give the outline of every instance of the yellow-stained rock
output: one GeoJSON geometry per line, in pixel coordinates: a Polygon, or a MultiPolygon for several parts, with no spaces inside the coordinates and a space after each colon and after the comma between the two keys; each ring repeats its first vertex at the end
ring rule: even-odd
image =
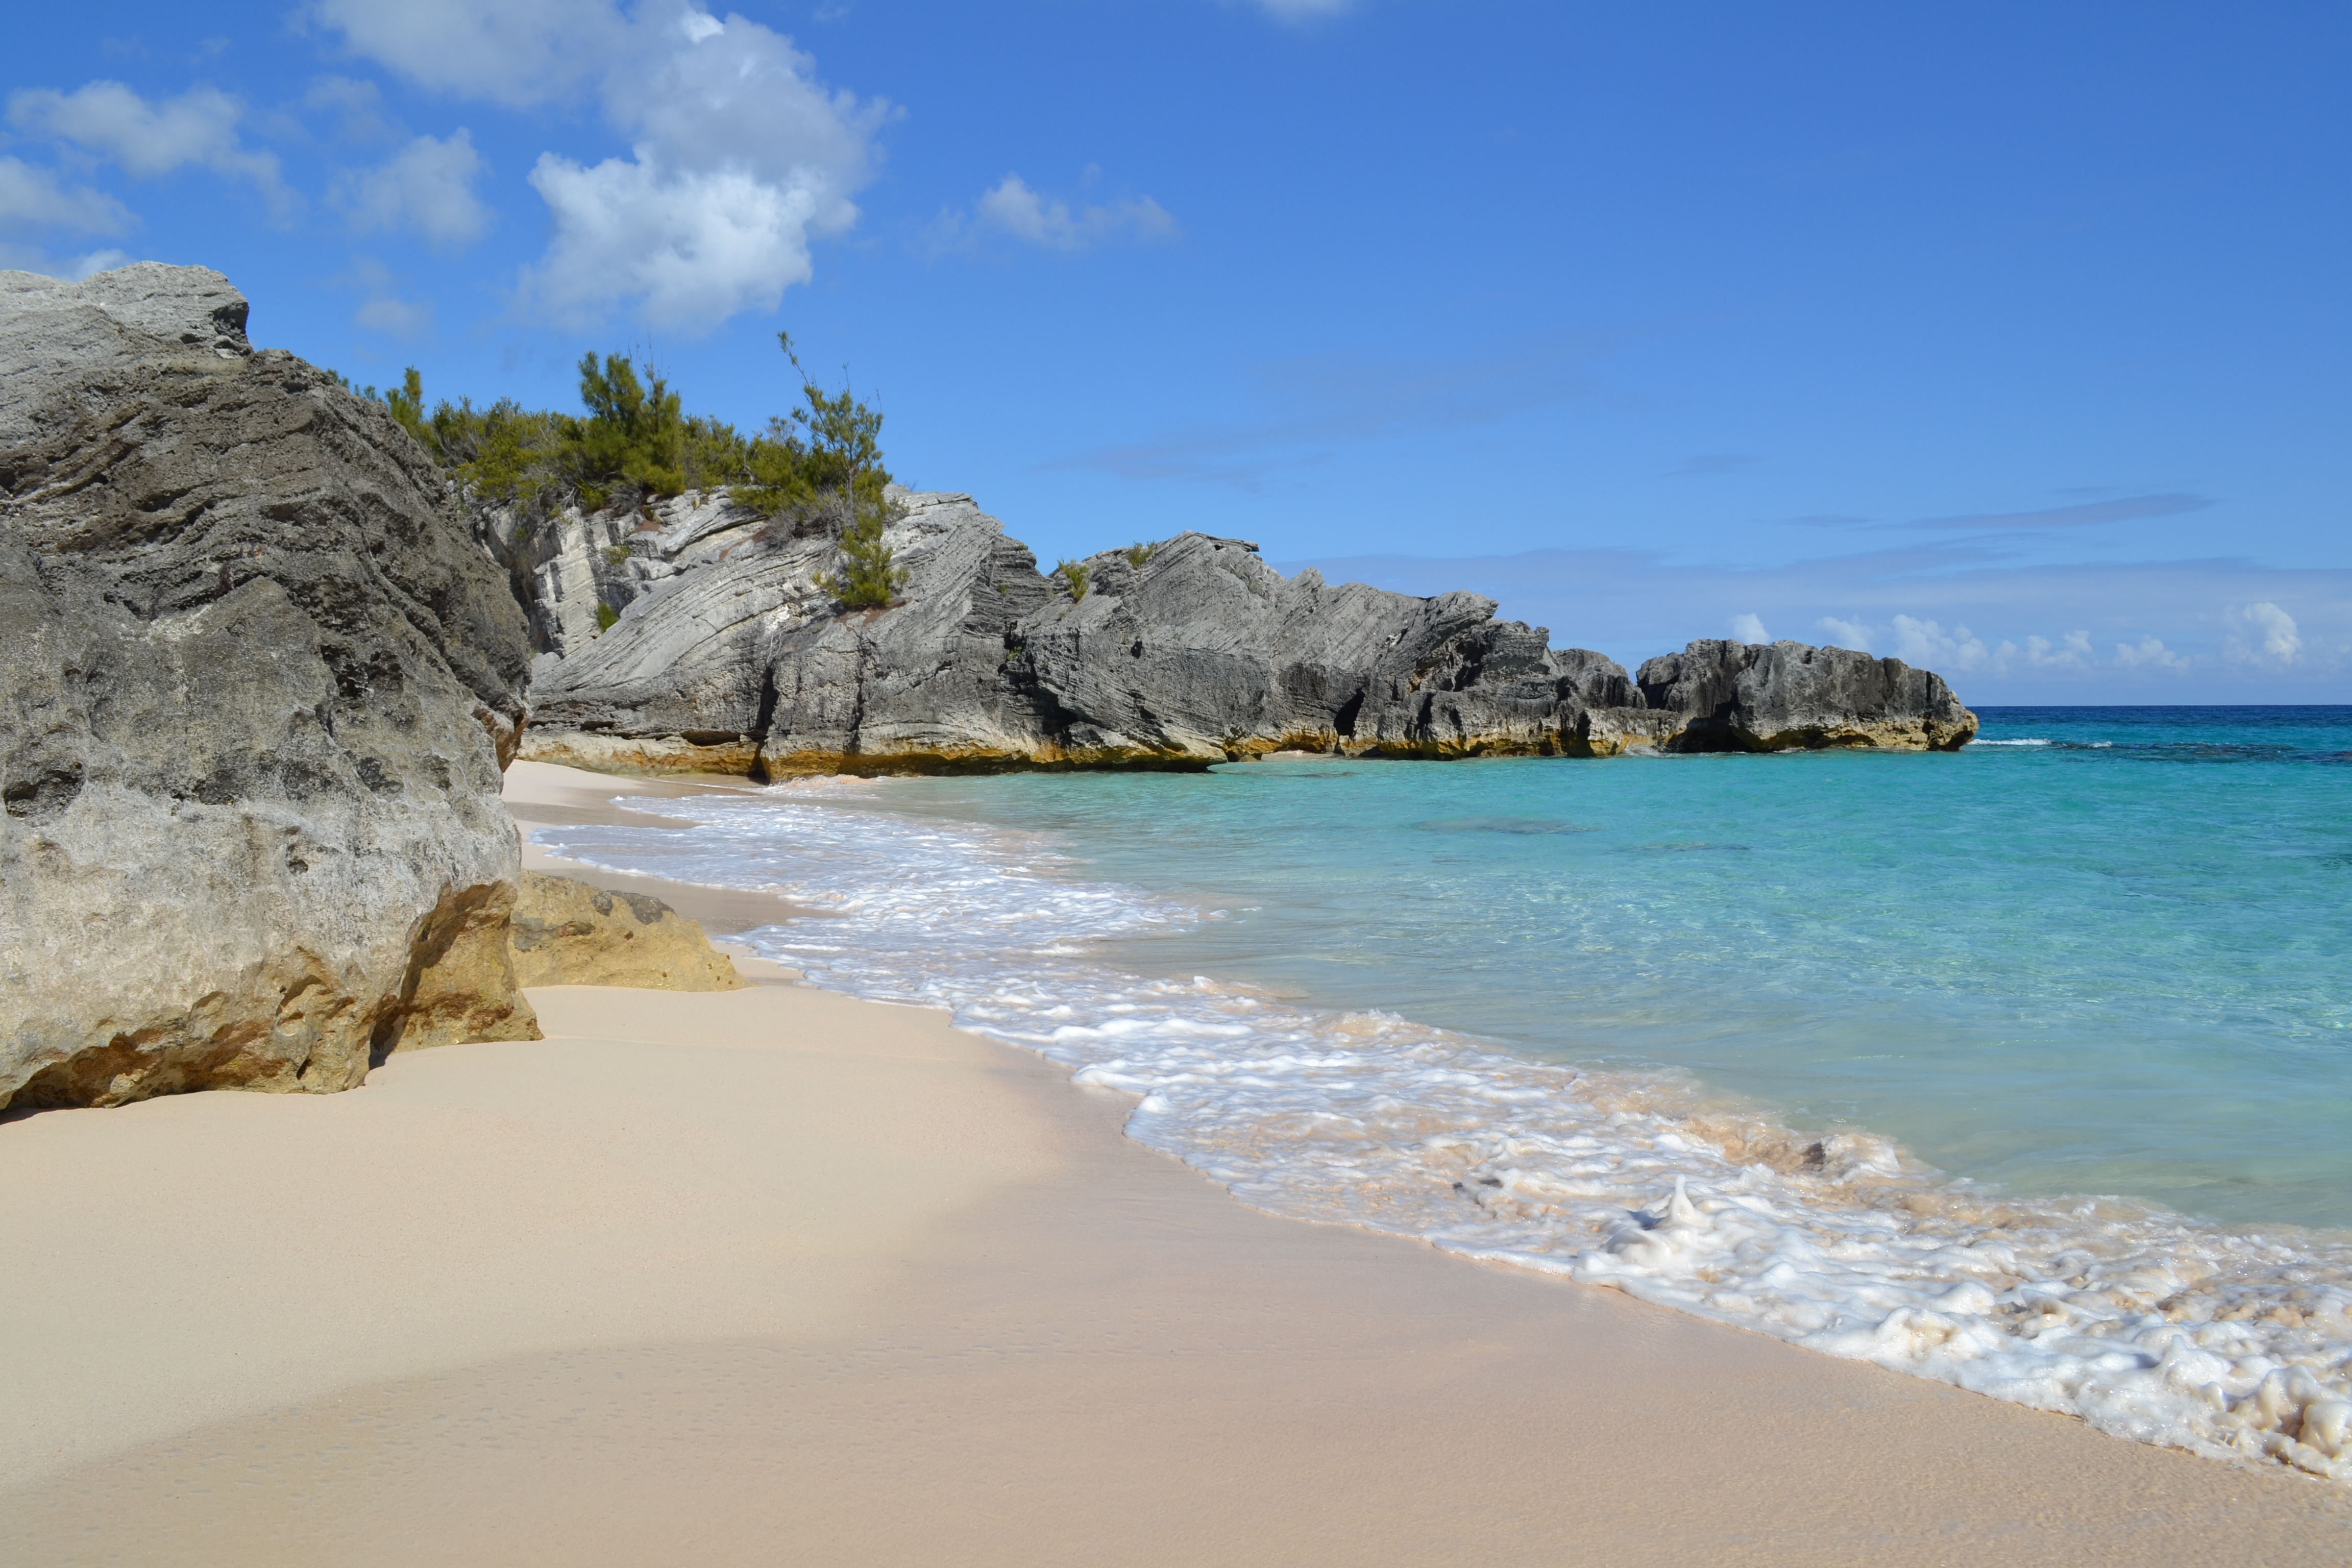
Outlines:
{"type": "Polygon", "coordinates": [[[728,990],[746,985],[729,958],[712,949],[699,926],[650,896],[602,889],[576,880],[525,870],[520,896],[509,928],[514,973],[520,985],[599,985],[690,991],[728,990]]]}

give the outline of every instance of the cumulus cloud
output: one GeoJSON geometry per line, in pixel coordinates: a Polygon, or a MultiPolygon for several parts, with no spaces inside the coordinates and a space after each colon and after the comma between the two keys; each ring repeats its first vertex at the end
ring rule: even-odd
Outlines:
{"type": "MultiPolygon", "coordinates": [[[[1978,635],[1963,623],[1948,630],[1937,620],[1896,613],[1885,627],[1837,617],[1822,617],[1814,624],[1831,645],[1874,654],[1881,649],[1907,664],[1948,674],[2009,676],[2036,673],[2092,672],[2103,667],[2086,628],[2066,632],[2056,642],[2039,635],[1992,640],[1978,635]]],[[[2191,661],[2153,636],[2144,636],[2134,642],[2116,642],[2111,668],[2130,671],[2187,670],[2191,661]]]]}
{"type": "Polygon", "coordinates": [[[129,252],[116,247],[103,247],[84,253],[58,255],[38,245],[20,243],[0,237],[0,268],[18,270],[74,281],[129,263],[132,258],[129,252]]]}
{"type": "Polygon", "coordinates": [[[21,90],[10,96],[7,119],[19,130],[72,144],[89,153],[111,160],[134,177],[158,177],[193,164],[252,183],[274,206],[287,206],[293,199],[281,182],[276,155],[244,146],[238,129],[245,112],[240,101],[215,89],[198,86],[174,99],[146,100],[122,83],[99,79],[69,94],[44,89],[21,90]]]}
{"type": "Polygon", "coordinates": [[[1760,618],[1753,613],[1745,613],[1732,617],[1731,633],[1734,638],[1744,643],[1756,644],[1769,644],[1771,640],[1760,618]]]}
{"type": "Polygon", "coordinates": [[[627,55],[630,27],[615,5],[574,0],[404,0],[395,5],[378,0],[313,0],[306,15],[341,35],[352,54],[374,60],[428,89],[520,109],[569,100],[585,86],[597,86],[627,55]]]}
{"type": "Polygon", "coordinates": [[[0,156],[0,266],[75,279],[121,264],[130,258],[121,249],[109,247],[77,254],[54,254],[48,247],[58,237],[109,237],[127,232],[137,221],[119,202],[99,191],[64,184],[56,173],[29,165],[12,156],[0,156]]]}
{"type": "Polygon", "coordinates": [[[2234,662],[2263,662],[2285,665],[2294,663],[2304,644],[2295,619],[2278,605],[2268,601],[2231,606],[2223,617],[2230,629],[2226,656],[2234,662]]]}
{"type": "Polygon", "coordinates": [[[1894,657],[1916,667],[1947,666],[1965,670],[1979,669],[1993,660],[1993,651],[1964,625],[1958,625],[1948,635],[1934,619],[1920,619],[1898,613],[1893,618],[1894,657]]]}
{"type": "Polygon", "coordinates": [[[784,289],[812,277],[811,239],[846,231],[859,216],[850,196],[870,180],[878,156],[874,137],[893,111],[887,103],[829,91],[815,79],[814,61],[783,36],[736,15],[723,20],[684,3],[650,4],[625,16],[614,5],[535,0],[432,0],[400,7],[319,0],[310,15],[341,32],[350,47],[432,89],[519,107],[574,97],[593,86],[609,122],[631,140],[631,154],[586,164],[550,151],[530,174],[555,225],[546,254],[520,275],[518,300],[530,312],[576,327],[633,302],[653,326],[700,331],[745,309],[774,310],[784,289]]]}
{"type": "Polygon", "coordinates": [[[2065,634],[2060,643],[2055,645],[2041,636],[2030,635],[2024,638],[2024,662],[2030,668],[2042,669],[2088,669],[2096,660],[2087,629],[2079,629],[2065,634]]]}
{"type": "Polygon", "coordinates": [[[381,166],[339,173],[329,186],[329,199],[359,231],[414,228],[437,250],[457,249],[479,237],[488,226],[490,215],[473,190],[485,167],[465,127],[445,139],[419,135],[381,166]]]}
{"type": "Polygon", "coordinates": [[[1146,195],[1104,204],[1073,204],[1038,193],[1016,174],[1011,174],[979,198],[970,217],[955,213],[944,214],[935,227],[935,240],[944,247],[967,247],[982,235],[993,233],[1051,249],[1077,252],[1123,239],[1149,242],[1173,239],[1180,232],[1173,217],[1153,199],[1146,195]]]}
{"type": "Polygon", "coordinates": [[[2179,655],[2168,650],[2161,640],[2153,637],[2144,637],[2137,644],[2116,643],[2115,654],[2115,664],[2126,668],[2187,669],[2189,662],[2179,655]]]}
{"type": "Polygon", "coordinates": [[[1816,627],[1829,645],[1865,653],[1873,653],[1871,630],[1858,622],[1823,616],[1816,623],[1816,627]]]}
{"type": "Polygon", "coordinates": [[[119,202],[95,189],[65,186],[55,173],[31,166],[16,158],[0,156],[0,229],[15,232],[57,230],[83,235],[118,235],[127,230],[135,220],[119,202]]]}

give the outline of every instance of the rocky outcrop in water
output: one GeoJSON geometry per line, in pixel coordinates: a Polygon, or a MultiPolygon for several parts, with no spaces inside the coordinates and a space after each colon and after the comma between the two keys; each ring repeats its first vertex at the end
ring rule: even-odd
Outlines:
{"type": "Polygon", "coordinates": [[[1644,700],[1653,710],[1679,716],[1674,747],[1690,751],[1770,751],[1845,746],[1951,751],[1968,742],[1979,723],[1939,677],[1896,660],[1836,647],[1816,647],[1787,640],[1769,645],[1704,639],[1641,665],[1637,679],[1644,700]]]}
{"type": "Polygon", "coordinates": [[[730,959],[711,948],[700,926],[651,896],[604,889],[575,880],[526,870],[509,932],[516,979],[523,985],[604,985],[698,992],[737,989],[747,985],[730,959]]]}
{"type": "Polygon", "coordinates": [[[524,619],[499,573],[469,537],[445,479],[384,410],[289,354],[249,348],[244,300],[216,272],[143,263],[75,283],[0,272],[0,616],[7,647],[0,688],[0,1105],[110,1104],[191,1088],[333,1090],[355,1084],[385,1051],[472,1038],[536,1037],[508,960],[507,924],[520,872],[518,837],[499,801],[499,771],[521,731],[529,647],[524,619]]]}
{"type": "Polygon", "coordinates": [[[1422,598],[1273,571],[1249,543],[1197,533],[1089,557],[1076,573],[1049,574],[966,495],[892,491],[899,514],[885,535],[908,579],[889,608],[845,612],[819,579],[835,563],[837,530],[821,520],[763,520],[715,493],[518,531],[504,511],[478,513],[477,529],[530,595],[542,653],[534,667],[531,757],[621,772],[700,771],[761,775],[1065,766],[1198,767],[1291,749],[1381,757],[1616,754],[1630,750],[1769,750],[1832,744],[1954,748],[1974,732],[1975,721],[1937,676],[1845,650],[1704,642],[1645,666],[1639,682],[1600,653],[1551,647],[1544,629],[1494,619],[1494,601],[1465,592],[1422,598]]]}

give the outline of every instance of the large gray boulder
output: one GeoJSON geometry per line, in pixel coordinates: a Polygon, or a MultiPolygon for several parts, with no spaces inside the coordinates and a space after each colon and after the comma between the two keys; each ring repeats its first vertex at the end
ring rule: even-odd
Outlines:
{"type": "Polygon", "coordinates": [[[478,536],[507,563],[530,605],[538,643],[528,755],[621,772],[697,771],[764,775],[1067,766],[1198,767],[1291,749],[1385,757],[1616,754],[1629,750],[1958,745],[1975,724],[1939,679],[1895,661],[1780,644],[1760,665],[1710,683],[1698,675],[1745,645],[1694,644],[1675,674],[1646,687],[1598,652],[1551,647],[1545,629],[1495,619],[1495,602],[1465,592],[1423,598],[1274,571],[1250,543],[1198,533],[1087,557],[1076,573],[1049,574],[967,496],[891,490],[897,515],[884,534],[908,580],[890,607],[845,612],[823,582],[838,559],[838,525],[821,517],[766,521],[717,492],[520,528],[501,510],[477,512],[478,536]]]}
{"type": "Polygon", "coordinates": [[[75,283],[0,272],[0,624],[8,629],[0,699],[0,1105],[110,1104],[181,1089],[224,1087],[325,1091],[354,1085],[384,1051],[469,1038],[536,1037],[507,957],[507,919],[520,874],[518,835],[499,799],[501,764],[520,732],[530,649],[523,618],[499,570],[471,541],[444,479],[385,410],[287,353],[250,350],[244,300],[217,272],[142,264],[75,283]]]}

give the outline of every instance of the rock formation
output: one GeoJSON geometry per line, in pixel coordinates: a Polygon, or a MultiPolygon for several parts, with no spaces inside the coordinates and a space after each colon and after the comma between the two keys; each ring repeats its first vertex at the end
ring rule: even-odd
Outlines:
{"type": "Polygon", "coordinates": [[[1273,571],[1250,543],[1196,533],[1087,558],[1078,573],[1049,574],[967,496],[891,490],[898,514],[885,534],[908,580],[889,608],[845,612],[819,579],[835,563],[837,529],[822,519],[765,521],[716,492],[519,531],[503,510],[478,514],[477,530],[530,597],[538,642],[528,754],[541,760],[625,772],[702,771],[761,776],[1069,765],[1196,768],[1293,748],[1364,756],[1610,755],[1634,749],[1767,750],[1836,744],[1955,748],[1975,732],[1975,720],[1933,674],[1840,649],[1705,642],[1644,667],[1639,682],[1600,653],[1550,647],[1547,631],[1494,618],[1494,601],[1464,592],[1423,598],[1273,571]]]}
{"type": "Polygon", "coordinates": [[[529,647],[525,621],[499,570],[470,539],[446,479],[386,413],[289,354],[249,348],[243,297],[207,269],[141,264],[74,283],[0,272],[0,617],[8,650],[0,686],[0,1105],[108,1104],[207,1086],[327,1091],[354,1085],[385,1051],[471,1038],[536,1037],[535,1021],[513,984],[506,929],[520,871],[518,837],[499,799],[500,768],[520,731],[529,647]]]}
{"type": "Polygon", "coordinates": [[[1637,679],[1644,700],[1654,710],[1678,714],[1680,727],[1672,742],[1677,749],[1694,751],[1767,751],[1837,746],[1956,750],[1974,736],[1979,724],[1938,677],[1895,660],[1836,647],[1815,647],[1788,640],[1767,645],[1706,639],[1642,664],[1637,679]]]}
{"type": "Polygon", "coordinates": [[[509,932],[515,976],[520,985],[604,985],[688,991],[740,989],[747,984],[728,957],[712,949],[699,925],[677,914],[668,905],[650,896],[602,889],[573,879],[525,871],[509,932]]]}

